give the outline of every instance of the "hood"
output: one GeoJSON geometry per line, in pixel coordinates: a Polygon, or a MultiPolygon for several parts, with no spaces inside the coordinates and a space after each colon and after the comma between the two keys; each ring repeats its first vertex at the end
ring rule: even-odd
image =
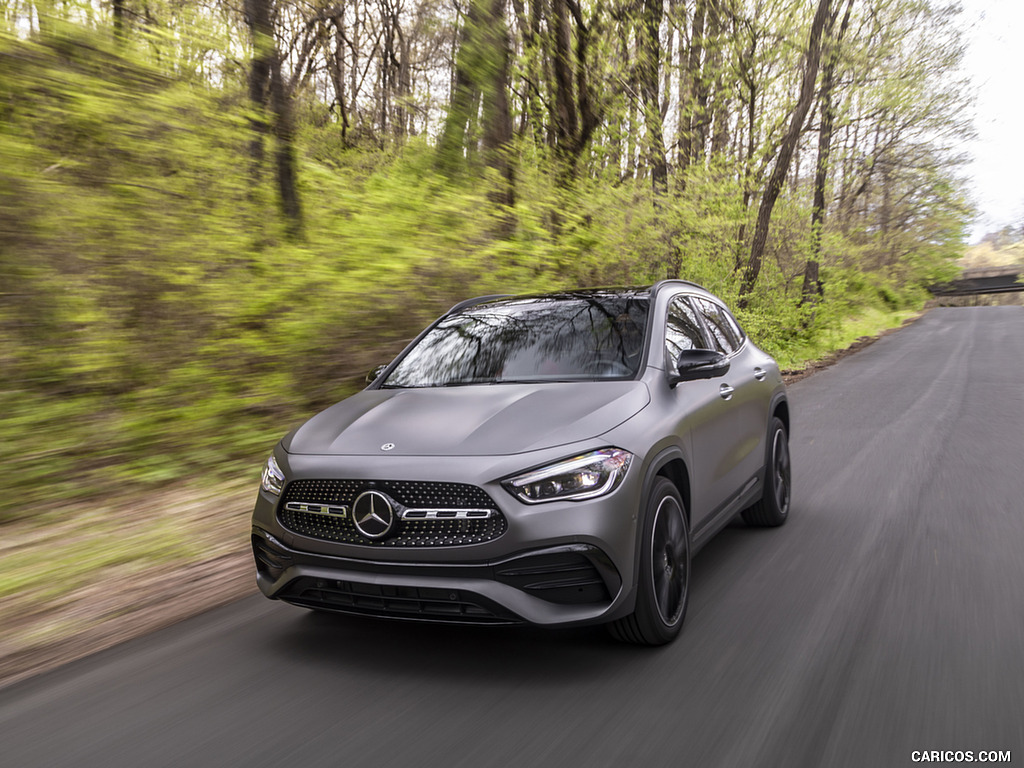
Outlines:
{"type": "Polygon", "coordinates": [[[491,385],[442,388],[365,390],[316,415],[283,440],[283,448],[290,453],[328,455],[383,455],[382,445],[394,444],[388,455],[428,456],[507,455],[573,443],[599,436],[633,416],[650,402],[649,392],[642,381],[587,382],[491,385]]]}

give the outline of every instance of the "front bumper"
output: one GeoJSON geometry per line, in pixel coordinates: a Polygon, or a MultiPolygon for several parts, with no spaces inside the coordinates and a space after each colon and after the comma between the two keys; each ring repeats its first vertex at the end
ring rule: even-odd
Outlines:
{"type": "MultiPolygon", "coordinates": [[[[469,483],[480,488],[492,499],[508,527],[494,538],[455,545],[386,546],[401,541],[353,543],[347,530],[318,536],[299,533],[293,524],[284,525],[278,507],[283,498],[260,492],[254,509],[252,539],[259,587],[266,596],[317,609],[417,620],[468,623],[525,623],[550,626],[601,623],[627,615],[632,609],[641,467],[631,468],[618,489],[603,497],[582,501],[525,505],[502,489],[500,479],[518,471],[566,456],[565,446],[539,455],[483,458],[482,462],[461,457],[388,457],[387,476],[413,482],[469,483]]],[[[290,481],[343,477],[381,487],[381,458],[298,456],[277,451],[277,458],[290,481]]]]}
{"type": "Polygon", "coordinates": [[[255,527],[251,536],[259,586],[266,596],[313,609],[410,620],[474,624],[517,624],[558,625],[600,622],[621,591],[622,579],[609,558],[601,550],[587,544],[570,544],[522,553],[498,561],[441,565],[366,561],[312,554],[291,549],[267,532],[255,527]]]}

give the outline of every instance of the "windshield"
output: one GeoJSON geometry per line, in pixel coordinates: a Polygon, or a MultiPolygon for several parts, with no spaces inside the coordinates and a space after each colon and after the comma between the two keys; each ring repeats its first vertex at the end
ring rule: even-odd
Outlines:
{"type": "Polygon", "coordinates": [[[649,302],[646,294],[594,293],[498,300],[471,307],[442,319],[401,361],[383,383],[382,387],[427,387],[509,383],[633,378],[638,370],[642,354],[649,302]]]}

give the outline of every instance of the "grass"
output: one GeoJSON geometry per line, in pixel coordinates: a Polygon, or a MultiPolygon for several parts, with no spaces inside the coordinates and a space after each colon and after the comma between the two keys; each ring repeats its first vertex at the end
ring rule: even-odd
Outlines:
{"type": "Polygon", "coordinates": [[[187,539],[189,533],[165,510],[147,519],[130,521],[126,513],[115,514],[111,509],[85,509],[69,521],[58,513],[49,513],[24,526],[15,526],[0,549],[4,556],[4,568],[0,576],[0,599],[27,592],[37,599],[46,600],[82,586],[98,572],[113,568],[142,569],[170,562],[180,562],[196,555],[187,539]],[[20,536],[18,527],[28,529],[20,536]]]}
{"type": "Polygon", "coordinates": [[[246,483],[236,480],[222,488],[202,490],[184,487],[162,490],[141,498],[135,496],[90,503],[82,502],[5,526],[0,551],[5,566],[0,573],[0,599],[25,598],[44,601],[81,588],[102,573],[115,571],[125,577],[136,571],[165,566],[201,562],[244,541],[249,504],[255,496],[256,480],[246,483]]]}
{"type": "Polygon", "coordinates": [[[828,357],[835,352],[846,348],[864,337],[874,337],[887,330],[898,327],[908,320],[918,316],[921,312],[913,310],[888,311],[873,307],[861,308],[860,314],[844,318],[838,328],[831,329],[821,334],[811,343],[796,343],[775,356],[782,370],[797,371],[828,357]]]}

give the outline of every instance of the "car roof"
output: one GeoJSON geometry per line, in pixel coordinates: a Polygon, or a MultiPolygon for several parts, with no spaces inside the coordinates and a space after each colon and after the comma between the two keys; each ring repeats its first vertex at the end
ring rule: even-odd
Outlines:
{"type": "Polygon", "coordinates": [[[449,312],[454,312],[485,303],[512,300],[550,299],[567,300],[593,298],[625,297],[632,298],[653,297],[662,291],[676,287],[685,287],[698,290],[706,293],[706,289],[694,282],[678,279],[666,279],[650,285],[640,286],[619,286],[571,289],[529,294],[496,294],[477,297],[463,301],[453,306],[449,312]]]}

